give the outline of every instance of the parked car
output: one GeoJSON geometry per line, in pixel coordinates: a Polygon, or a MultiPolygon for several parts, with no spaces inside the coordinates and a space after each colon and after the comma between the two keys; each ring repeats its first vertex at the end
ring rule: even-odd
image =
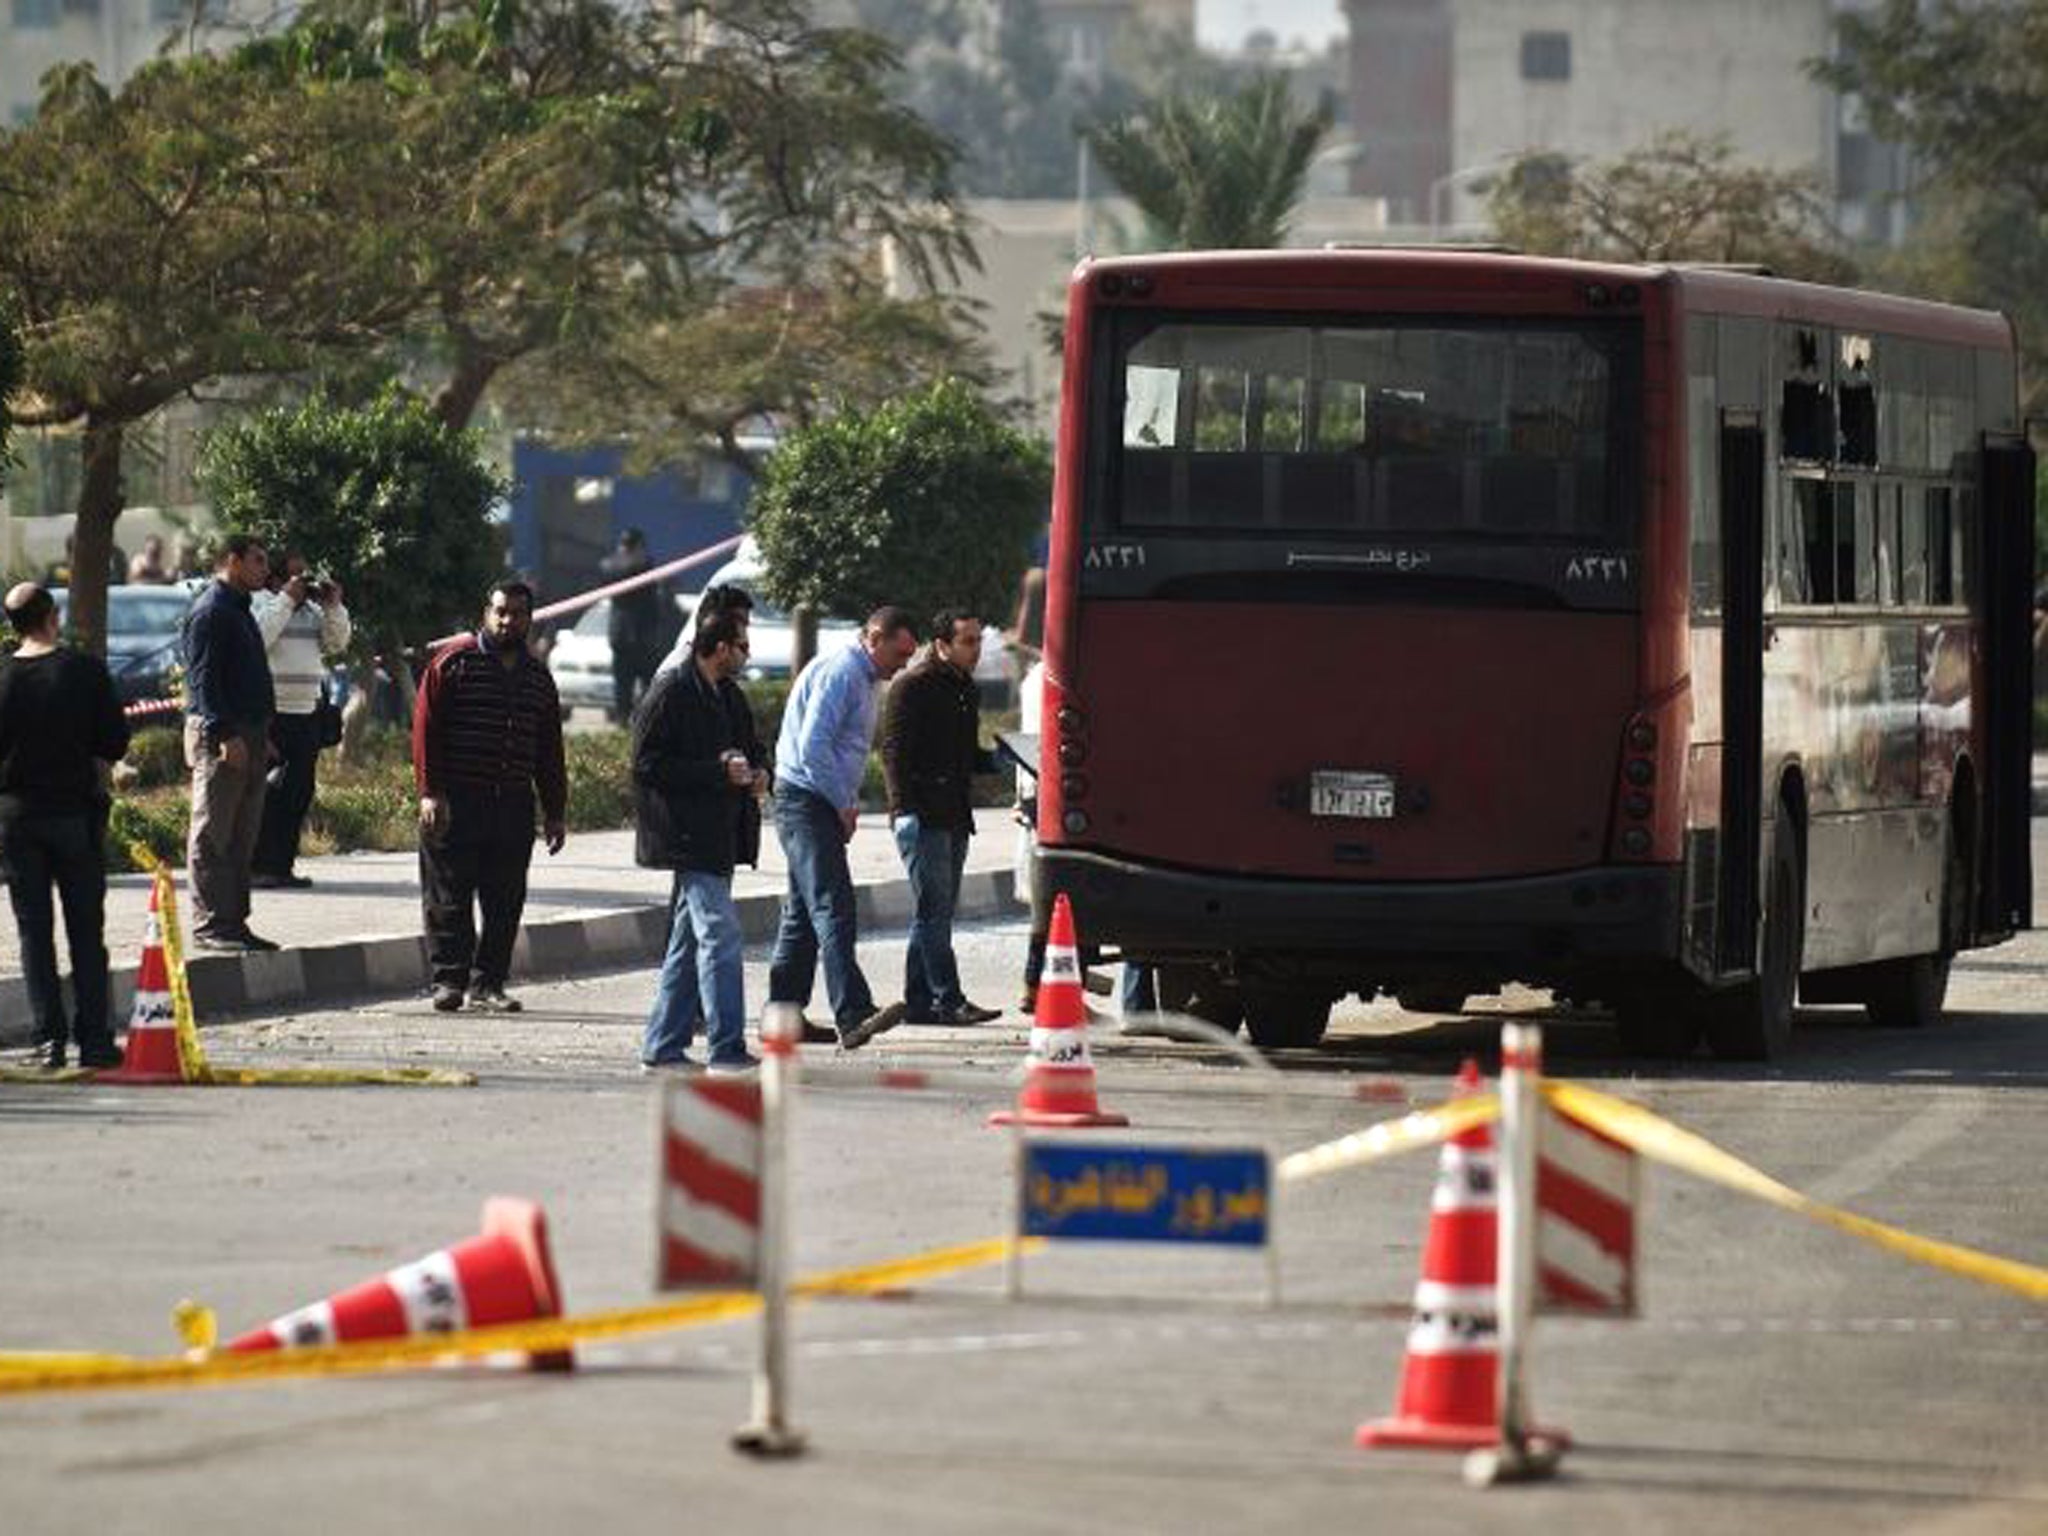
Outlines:
{"type": "MultiPolygon", "coordinates": [[[[753,598],[749,631],[751,648],[745,676],[756,679],[788,679],[794,650],[794,629],[789,615],[766,597],[761,586],[763,571],[756,542],[750,537],[743,541],[734,558],[711,575],[705,587],[738,586],[753,598]]],[[[975,678],[985,707],[1003,709],[1014,703],[1016,684],[1015,660],[1001,631],[988,626],[975,678]]],[[[824,617],[818,624],[818,649],[821,653],[849,642],[859,632],[859,621],[824,617]]],[[[688,622],[662,666],[677,666],[687,659],[693,625],[688,622]]]]}
{"type": "MultiPolygon", "coordinates": [[[[180,647],[183,623],[194,599],[194,592],[185,586],[130,585],[109,586],[107,594],[107,637],[106,660],[122,703],[167,698],[169,674],[182,663],[180,647]]],[[[69,626],[68,588],[54,588],[50,590],[64,623],[69,626]]]]}
{"type": "Polygon", "coordinates": [[[612,652],[607,632],[611,600],[603,599],[582,612],[572,627],[557,632],[547,658],[565,714],[573,708],[595,709],[609,712],[613,706],[612,652]]]}

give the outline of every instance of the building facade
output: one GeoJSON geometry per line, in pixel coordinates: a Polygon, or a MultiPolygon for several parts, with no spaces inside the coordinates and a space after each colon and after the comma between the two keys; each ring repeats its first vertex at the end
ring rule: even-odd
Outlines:
{"type": "Polygon", "coordinates": [[[1866,0],[1346,0],[1351,26],[1353,121],[1366,152],[1353,170],[1353,190],[1387,198],[1398,223],[1466,233],[1482,222],[1487,178],[1507,163],[1533,150],[1576,160],[1613,160],[1671,130],[1727,138],[1742,161],[1817,174],[1846,236],[1894,241],[1904,234],[1906,171],[1904,152],[1870,137],[1857,103],[1810,77],[1808,64],[1833,52],[1837,18],[1866,0]]]}

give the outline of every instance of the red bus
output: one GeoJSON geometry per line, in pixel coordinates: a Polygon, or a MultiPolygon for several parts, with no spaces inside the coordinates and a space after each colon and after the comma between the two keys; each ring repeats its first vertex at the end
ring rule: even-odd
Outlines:
{"type": "Polygon", "coordinates": [[[1439,1011],[1516,980],[1612,1008],[1629,1049],[1766,1058],[1785,1049],[1795,999],[1862,1003],[1877,1022],[1918,1025],[1939,1017],[1951,956],[2027,927],[2033,464],[2017,411],[2014,335],[2003,316],[1726,270],[1595,264],[1443,249],[1193,254],[1091,261],[1071,281],[1050,562],[1036,895],[1068,894],[1088,942],[1159,967],[1163,1003],[1248,1029],[1261,1046],[1313,1045],[1348,993],[1439,1011]]]}

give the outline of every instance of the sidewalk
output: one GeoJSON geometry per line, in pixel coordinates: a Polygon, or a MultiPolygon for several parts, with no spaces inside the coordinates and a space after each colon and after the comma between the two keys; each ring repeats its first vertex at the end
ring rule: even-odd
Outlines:
{"type": "MultiPolygon", "coordinates": [[[[200,1023],[255,1009],[323,1006],[352,999],[420,993],[427,985],[417,854],[406,852],[302,858],[297,868],[316,883],[304,891],[256,891],[251,926],[283,947],[272,955],[188,955],[188,977],[200,1023]]],[[[511,981],[583,971],[657,965],[665,949],[670,874],[635,866],[631,831],[575,834],[553,859],[537,843],[511,981]]],[[[864,814],[849,852],[864,932],[902,928],[909,916],[908,885],[884,816],[864,814]]],[[[1013,899],[1014,825],[1007,807],[979,810],[958,910],[962,918],[986,918],[1019,910],[1013,899]]],[[[145,931],[150,881],[143,875],[119,875],[109,880],[105,935],[113,965],[113,1012],[117,1030],[127,1019],[145,931]]],[[[735,892],[747,941],[762,942],[774,934],[787,870],[772,829],[764,834],[760,869],[736,872],[735,892]]],[[[12,911],[0,925],[0,1046],[27,1045],[31,1026],[12,911]]],[[[190,915],[181,874],[179,917],[189,926],[190,915]]],[[[69,973],[60,918],[59,967],[69,973]]]]}

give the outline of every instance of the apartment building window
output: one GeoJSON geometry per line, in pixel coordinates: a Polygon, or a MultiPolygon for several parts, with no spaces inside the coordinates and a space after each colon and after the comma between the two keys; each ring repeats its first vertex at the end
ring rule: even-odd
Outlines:
{"type": "Polygon", "coordinates": [[[1571,76],[1571,39],[1567,32],[1537,31],[1523,34],[1521,41],[1521,75],[1526,81],[1568,81],[1571,76]]]}
{"type": "Polygon", "coordinates": [[[12,17],[15,27],[21,29],[48,29],[58,27],[61,19],[61,0],[12,0],[12,17]]]}

